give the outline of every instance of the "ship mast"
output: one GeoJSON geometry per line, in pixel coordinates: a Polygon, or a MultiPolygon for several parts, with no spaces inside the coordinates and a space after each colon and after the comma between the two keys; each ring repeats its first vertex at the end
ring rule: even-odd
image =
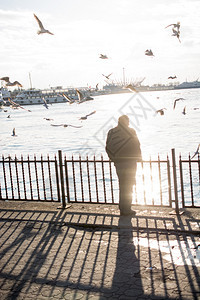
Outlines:
{"type": "Polygon", "coordinates": [[[123,83],[125,87],[125,68],[123,68],[123,83]]]}
{"type": "Polygon", "coordinates": [[[30,85],[30,89],[32,89],[32,84],[31,75],[29,71],[29,77],[30,85]]]}

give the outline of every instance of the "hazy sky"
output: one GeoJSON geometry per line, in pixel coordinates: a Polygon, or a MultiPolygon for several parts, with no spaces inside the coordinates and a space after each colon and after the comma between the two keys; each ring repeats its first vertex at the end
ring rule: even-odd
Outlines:
{"type": "Polygon", "coordinates": [[[0,0],[0,76],[9,76],[11,81],[17,80],[21,82],[25,88],[30,88],[29,74],[30,72],[33,88],[47,88],[51,86],[76,87],[85,86],[94,86],[98,83],[102,86],[105,82],[102,74],[108,75],[112,72],[111,80],[122,80],[124,67],[126,78],[139,79],[146,76],[144,83],[148,84],[169,82],[168,76],[176,75],[179,82],[196,80],[200,75],[200,0],[85,0],[0,0]],[[38,25],[32,13],[34,13],[39,17],[45,28],[54,33],[54,35],[37,35],[38,25]],[[181,23],[180,44],[176,37],[172,36],[172,27],[165,29],[165,26],[178,21],[181,23]],[[151,49],[156,57],[149,57],[144,55],[145,49],[151,49]],[[108,60],[103,60],[98,57],[100,53],[108,55],[108,60]]]}

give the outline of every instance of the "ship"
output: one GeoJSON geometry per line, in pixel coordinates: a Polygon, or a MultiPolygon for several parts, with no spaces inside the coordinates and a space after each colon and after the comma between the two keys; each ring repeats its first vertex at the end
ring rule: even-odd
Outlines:
{"type": "MultiPolygon", "coordinates": [[[[0,99],[1,105],[9,106],[14,103],[18,105],[35,105],[42,104],[47,103],[45,104],[62,103],[69,102],[69,100],[64,95],[68,96],[72,101],[77,101],[77,103],[79,99],[75,88],[71,88],[63,89],[63,88],[59,86],[59,87],[47,89],[44,90],[32,88],[28,89],[15,90],[12,92],[9,91],[5,88],[1,88],[0,93],[0,99]]],[[[79,88],[80,91],[84,98],[84,101],[93,100],[93,98],[91,97],[87,88],[79,88]]]]}
{"type": "Polygon", "coordinates": [[[187,81],[175,86],[174,88],[177,89],[189,89],[196,88],[200,88],[200,81],[198,81],[198,79],[196,80],[191,82],[187,82],[187,81]]]}

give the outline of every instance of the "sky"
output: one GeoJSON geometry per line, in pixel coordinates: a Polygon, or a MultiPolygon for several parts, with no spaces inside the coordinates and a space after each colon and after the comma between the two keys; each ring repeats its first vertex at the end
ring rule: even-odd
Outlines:
{"type": "Polygon", "coordinates": [[[135,81],[145,78],[143,84],[166,84],[175,82],[167,77],[177,75],[176,82],[191,81],[196,80],[200,77],[200,0],[58,0],[0,0],[0,77],[9,76],[11,82],[17,80],[26,88],[47,88],[59,86],[66,87],[95,87],[98,82],[100,87],[106,84],[102,74],[107,75],[111,73],[110,82],[118,82],[124,79],[128,82],[135,81]],[[55,35],[44,34],[38,35],[38,25],[33,15],[35,13],[46,28],[55,35]],[[172,27],[164,28],[170,24],[180,21],[180,43],[176,37],[172,35],[172,27]],[[152,49],[155,57],[149,57],[144,54],[146,49],[152,49]],[[99,54],[106,54],[109,59],[103,60],[99,58],[99,54]]]}

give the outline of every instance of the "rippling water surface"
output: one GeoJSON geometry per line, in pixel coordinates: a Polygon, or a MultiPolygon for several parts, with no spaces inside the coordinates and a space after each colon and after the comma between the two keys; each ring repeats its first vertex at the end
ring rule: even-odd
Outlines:
{"type": "Polygon", "coordinates": [[[42,105],[24,106],[32,111],[30,112],[21,109],[15,110],[6,107],[7,112],[1,110],[0,114],[1,136],[0,144],[1,148],[1,153],[6,155],[36,154],[48,154],[57,153],[58,148],[68,155],[77,154],[103,154],[106,158],[105,147],[105,143],[107,131],[112,127],[116,126],[118,117],[122,114],[128,114],[131,122],[130,126],[135,128],[141,142],[142,153],[144,158],[159,154],[165,156],[171,152],[171,148],[175,148],[177,154],[181,153],[183,156],[187,156],[189,152],[193,155],[200,141],[199,127],[200,113],[200,102],[200,89],[189,89],[183,90],[146,92],[135,94],[130,93],[99,96],[93,100],[80,104],[74,104],[70,105],[66,103],[49,105],[49,110],[42,105]],[[54,127],[50,124],[69,124],[77,126],[82,126],[81,128],[65,127],[54,127]],[[87,118],[89,119],[81,121],[79,118],[93,111],[97,112],[87,118]],[[156,114],[155,110],[166,108],[164,115],[156,114]],[[176,103],[175,109],[173,109],[174,100],[178,98],[185,98],[176,103]],[[12,136],[12,129],[15,128],[17,136],[12,136]],[[186,105],[186,114],[181,113],[186,105]],[[54,121],[48,121],[43,118],[49,118],[54,121]],[[10,114],[10,118],[6,117],[10,114]]]}

